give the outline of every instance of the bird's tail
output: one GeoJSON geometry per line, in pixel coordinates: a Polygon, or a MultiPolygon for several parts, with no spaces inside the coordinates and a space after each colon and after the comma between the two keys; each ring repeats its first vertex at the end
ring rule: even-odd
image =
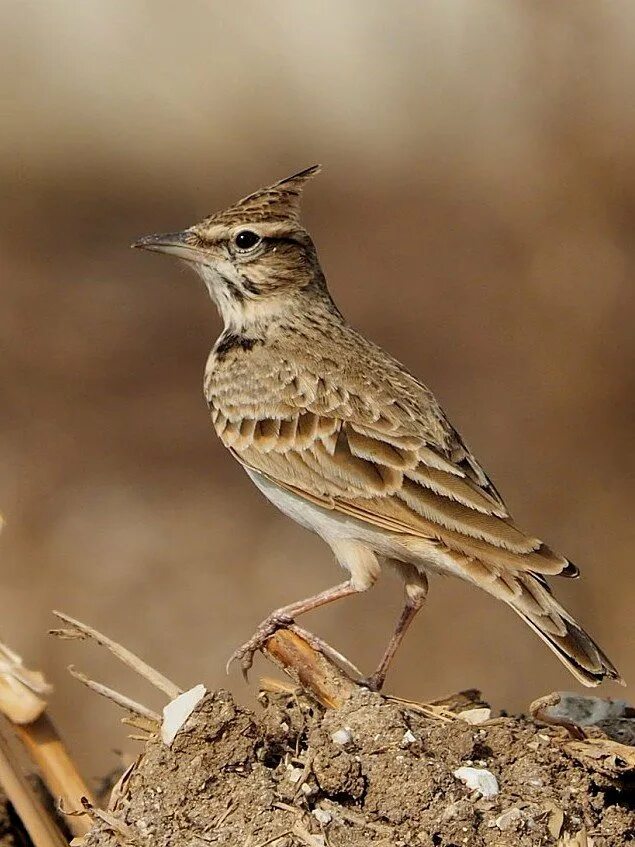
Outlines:
{"type": "Polygon", "coordinates": [[[526,603],[515,600],[506,601],[511,607],[538,635],[577,679],[586,686],[591,687],[598,685],[606,678],[615,680],[624,685],[619,673],[603,651],[585,631],[554,598],[545,582],[537,575],[527,573],[518,579],[523,589],[523,596],[528,591],[533,597],[540,596],[540,610],[529,610],[526,603]]]}

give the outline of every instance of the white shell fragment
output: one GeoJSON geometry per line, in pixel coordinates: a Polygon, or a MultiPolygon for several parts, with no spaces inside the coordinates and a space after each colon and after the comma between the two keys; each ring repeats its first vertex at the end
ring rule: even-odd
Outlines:
{"type": "Polygon", "coordinates": [[[478,725],[488,721],[491,717],[491,709],[487,707],[475,708],[462,711],[456,716],[460,719],[472,725],[478,725]]]}
{"type": "Polygon", "coordinates": [[[331,739],[335,745],[344,746],[352,742],[353,738],[352,733],[350,727],[344,727],[332,733],[331,739]]]}
{"type": "Polygon", "coordinates": [[[163,720],[161,728],[161,736],[162,740],[166,746],[170,746],[178,733],[206,693],[206,689],[201,683],[189,690],[184,692],[166,705],[163,709],[163,720]]]}
{"type": "Polygon", "coordinates": [[[416,742],[416,737],[409,728],[404,734],[402,741],[402,745],[408,745],[412,744],[416,742]]]}
{"type": "Polygon", "coordinates": [[[499,787],[496,777],[489,771],[485,769],[464,766],[459,768],[453,772],[454,776],[464,782],[469,789],[479,791],[482,796],[486,798],[496,796],[499,792],[499,787]]]}

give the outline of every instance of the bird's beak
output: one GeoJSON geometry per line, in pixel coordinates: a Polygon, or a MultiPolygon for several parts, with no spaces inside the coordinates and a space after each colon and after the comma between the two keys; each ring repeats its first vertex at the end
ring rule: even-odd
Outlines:
{"type": "Polygon", "coordinates": [[[149,235],[141,238],[132,244],[131,247],[169,254],[184,259],[192,261],[201,260],[203,251],[196,244],[196,236],[189,229],[180,232],[149,235]]]}

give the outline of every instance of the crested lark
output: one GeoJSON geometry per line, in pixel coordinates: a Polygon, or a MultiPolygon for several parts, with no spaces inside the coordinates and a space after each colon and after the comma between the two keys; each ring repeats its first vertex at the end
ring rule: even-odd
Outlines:
{"type": "Polygon", "coordinates": [[[145,237],[133,246],[176,255],[201,275],[224,321],[224,330],[210,352],[203,385],[216,433],[264,495],[282,511],[323,538],[349,576],[342,584],[273,612],[232,658],[239,658],[246,673],[254,653],[277,627],[292,624],[300,614],[373,586],[383,562],[395,567],[405,582],[405,605],[379,667],[367,682],[375,689],[381,688],[394,653],[425,598],[428,572],[456,575],[506,602],[547,644],[578,680],[589,687],[619,675],[609,659],[552,595],[546,576],[577,577],[576,566],[515,526],[498,491],[447,418],[431,392],[396,360],[351,328],[330,297],[311,237],[300,223],[300,199],[304,184],[320,169],[315,166],[261,190],[181,232],[145,237]]]}

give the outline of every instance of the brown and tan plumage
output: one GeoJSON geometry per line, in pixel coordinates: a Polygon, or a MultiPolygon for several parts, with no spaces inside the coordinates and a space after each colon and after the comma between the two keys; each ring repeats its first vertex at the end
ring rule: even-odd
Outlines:
{"type": "Polygon", "coordinates": [[[395,566],[405,579],[406,601],[396,631],[370,684],[379,689],[399,642],[426,597],[428,572],[451,573],[503,600],[537,632],[576,677],[586,685],[596,685],[605,677],[620,679],[609,659],[553,597],[546,576],[578,576],[576,566],[515,526],[499,494],[446,417],[431,392],[392,357],[351,328],[332,301],[310,237],[300,224],[299,207],[303,185],[319,169],[311,168],[248,197],[180,233],[144,238],[136,246],[175,254],[195,267],[203,278],[226,324],[210,355],[205,373],[205,392],[217,434],[261,490],[277,507],[325,539],[351,578],[332,589],[274,612],[259,628],[254,637],[235,654],[248,668],[253,652],[274,629],[306,611],[373,585],[383,561],[395,566]]]}

